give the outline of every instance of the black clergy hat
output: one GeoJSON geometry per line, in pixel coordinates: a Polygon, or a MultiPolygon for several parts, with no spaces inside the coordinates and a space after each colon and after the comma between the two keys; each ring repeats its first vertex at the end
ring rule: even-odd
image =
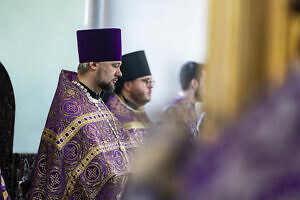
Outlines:
{"type": "Polygon", "coordinates": [[[117,84],[116,82],[115,92],[120,95],[122,88],[123,90],[123,84],[128,81],[132,81],[138,78],[145,76],[151,75],[150,69],[146,58],[145,52],[142,50],[143,51],[138,51],[123,55],[122,58],[122,63],[121,67],[122,77],[118,79],[117,84]]]}

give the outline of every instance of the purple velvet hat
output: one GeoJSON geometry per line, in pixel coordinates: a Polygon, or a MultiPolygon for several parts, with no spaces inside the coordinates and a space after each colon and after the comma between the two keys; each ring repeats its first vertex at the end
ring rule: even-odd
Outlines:
{"type": "Polygon", "coordinates": [[[77,30],[77,39],[79,59],[79,63],[90,62],[116,61],[122,61],[121,42],[121,30],[117,28],[107,28],[103,29],[99,29],[77,30]]]}

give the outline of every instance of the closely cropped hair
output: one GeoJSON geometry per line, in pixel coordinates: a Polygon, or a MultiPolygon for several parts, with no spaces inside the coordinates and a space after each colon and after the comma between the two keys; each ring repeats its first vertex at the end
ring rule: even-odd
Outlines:
{"type": "Polygon", "coordinates": [[[180,74],[180,81],[181,87],[183,91],[187,90],[189,87],[189,85],[193,78],[194,78],[199,81],[202,75],[203,65],[195,62],[187,62],[181,67],[180,74]],[[199,77],[197,78],[197,74],[199,77]]]}
{"type": "Polygon", "coordinates": [[[85,74],[89,69],[89,62],[84,62],[86,63],[80,63],[78,66],[77,71],[78,69],[78,74],[85,74]]]}

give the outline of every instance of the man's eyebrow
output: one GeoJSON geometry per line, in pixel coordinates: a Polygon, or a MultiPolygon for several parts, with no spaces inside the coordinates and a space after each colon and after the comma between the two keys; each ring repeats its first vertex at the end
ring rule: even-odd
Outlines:
{"type": "Polygon", "coordinates": [[[141,78],[141,80],[152,80],[152,78],[148,77],[144,77],[146,78],[141,78]]]}
{"type": "Polygon", "coordinates": [[[114,66],[121,66],[121,63],[113,63],[114,66]]]}

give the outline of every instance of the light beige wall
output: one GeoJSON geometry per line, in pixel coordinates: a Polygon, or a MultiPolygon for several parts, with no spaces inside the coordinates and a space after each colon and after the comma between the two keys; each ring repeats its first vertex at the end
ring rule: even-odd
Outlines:
{"type": "Polygon", "coordinates": [[[15,94],[16,106],[15,131],[14,144],[14,152],[36,152],[39,144],[41,135],[56,87],[60,70],[63,68],[71,70],[76,70],[78,60],[76,42],[76,30],[83,27],[84,19],[84,0],[25,0],[0,0],[0,60],[4,65],[10,76],[15,94]]]}

